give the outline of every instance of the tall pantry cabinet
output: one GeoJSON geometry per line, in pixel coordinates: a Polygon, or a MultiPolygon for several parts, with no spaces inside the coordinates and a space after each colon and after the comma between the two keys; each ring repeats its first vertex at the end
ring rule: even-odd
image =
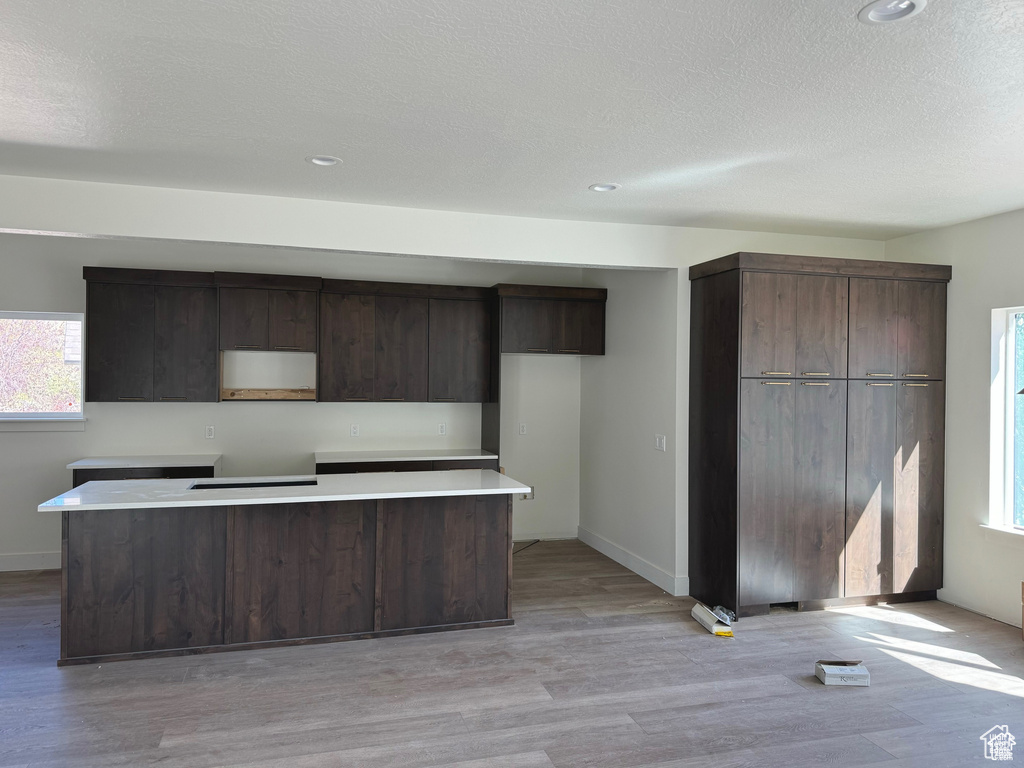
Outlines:
{"type": "Polygon", "coordinates": [[[690,594],[705,603],[725,605],[743,615],[764,613],[780,602],[810,608],[836,603],[928,598],[942,585],[942,548],[946,284],[952,275],[950,267],[747,253],[736,254],[690,268],[691,306],[689,524],[690,594]]]}

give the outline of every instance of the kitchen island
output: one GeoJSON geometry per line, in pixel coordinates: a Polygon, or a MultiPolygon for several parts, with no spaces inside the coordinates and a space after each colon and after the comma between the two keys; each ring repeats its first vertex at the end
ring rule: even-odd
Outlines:
{"type": "Polygon", "coordinates": [[[93,481],[41,504],[39,511],[62,513],[62,586],[61,665],[353,639],[511,624],[511,498],[530,488],[490,469],[244,478],[93,481]]]}

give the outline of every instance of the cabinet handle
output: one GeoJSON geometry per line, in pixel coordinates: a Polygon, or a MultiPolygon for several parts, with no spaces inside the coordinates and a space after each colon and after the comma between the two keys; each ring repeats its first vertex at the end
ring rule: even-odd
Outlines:
{"type": "Polygon", "coordinates": [[[579,354],[581,350],[577,349],[559,349],[558,352],[561,353],[579,354]]]}
{"type": "Polygon", "coordinates": [[[790,386],[792,382],[770,381],[763,381],[759,383],[763,386],[773,385],[778,386],[790,386]]]}
{"type": "Polygon", "coordinates": [[[159,399],[162,401],[186,401],[189,399],[186,397],[177,397],[161,396],[159,399]]]}
{"type": "Polygon", "coordinates": [[[380,398],[381,401],[403,401],[406,399],[403,397],[399,398],[380,398]]]}
{"type": "Polygon", "coordinates": [[[830,386],[830,382],[801,382],[801,386],[826,387],[830,386]]]}
{"type": "Polygon", "coordinates": [[[879,372],[868,372],[866,375],[869,377],[891,377],[895,375],[891,373],[879,372]]]}
{"type": "Polygon", "coordinates": [[[528,353],[529,352],[547,352],[550,351],[546,348],[527,348],[528,353]]]}
{"type": "Polygon", "coordinates": [[[348,401],[367,401],[371,398],[367,397],[346,397],[345,400],[348,401]]]}
{"type": "Polygon", "coordinates": [[[141,397],[131,397],[119,396],[117,400],[126,401],[145,401],[149,398],[141,397]]]}
{"type": "Polygon", "coordinates": [[[771,371],[762,371],[762,375],[775,376],[788,376],[792,375],[791,372],[771,371]]]}
{"type": "Polygon", "coordinates": [[[893,387],[895,383],[889,382],[884,382],[878,383],[872,382],[868,382],[865,386],[874,387],[893,387]]]}
{"type": "Polygon", "coordinates": [[[274,349],[277,350],[301,350],[301,346],[275,346],[274,349]]]}
{"type": "Polygon", "coordinates": [[[929,374],[925,373],[904,373],[902,377],[909,378],[927,378],[929,374]]]}
{"type": "Polygon", "coordinates": [[[929,385],[930,384],[924,383],[903,383],[904,388],[905,387],[928,387],[929,385]]]}
{"type": "Polygon", "coordinates": [[[434,400],[437,401],[456,401],[456,398],[452,397],[435,397],[434,400]]]}
{"type": "Polygon", "coordinates": [[[233,346],[236,349],[255,349],[257,350],[262,348],[261,345],[237,345],[237,344],[233,346]]]}
{"type": "Polygon", "coordinates": [[[807,376],[823,376],[821,377],[831,376],[831,372],[804,372],[800,375],[807,376]]]}

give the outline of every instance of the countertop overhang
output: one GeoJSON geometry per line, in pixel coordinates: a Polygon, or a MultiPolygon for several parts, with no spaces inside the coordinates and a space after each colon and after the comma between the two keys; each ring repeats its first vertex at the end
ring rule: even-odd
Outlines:
{"type": "Polygon", "coordinates": [[[492,470],[459,470],[373,473],[206,479],[151,479],[104,481],[91,481],[39,505],[38,511],[75,511],[248,505],[454,496],[505,495],[530,492],[530,487],[492,470]],[[293,482],[312,479],[317,481],[316,486],[302,485],[296,486],[189,490],[194,483],[244,483],[293,482]]]}
{"type": "Polygon", "coordinates": [[[222,454],[211,454],[146,455],[86,458],[75,461],[67,465],[67,469],[112,469],[168,467],[214,466],[221,460],[222,454]]]}

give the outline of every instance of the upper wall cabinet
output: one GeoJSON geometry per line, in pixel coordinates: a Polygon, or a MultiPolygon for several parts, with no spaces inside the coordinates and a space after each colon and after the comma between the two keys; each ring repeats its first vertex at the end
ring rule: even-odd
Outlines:
{"type": "Polygon", "coordinates": [[[901,281],[899,288],[898,367],[899,378],[908,379],[920,378],[929,379],[944,379],[946,363],[946,283],[901,281]]]}
{"type": "Polygon", "coordinates": [[[491,389],[491,318],[490,303],[485,301],[430,299],[429,307],[428,400],[440,402],[487,402],[491,389]]]}
{"type": "Polygon", "coordinates": [[[501,308],[501,353],[569,354],[578,355],[603,355],[605,346],[605,305],[608,291],[601,289],[571,288],[521,285],[497,285],[501,308]]]}
{"type": "Polygon", "coordinates": [[[741,339],[742,377],[819,377],[842,378],[846,376],[847,336],[848,278],[842,277],[753,272],[744,272],[742,278],[741,339]]]}
{"type": "Polygon", "coordinates": [[[367,295],[331,293],[326,291],[320,295],[320,353],[318,357],[318,396],[321,401],[368,401],[373,400],[375,323],[375,296],[367,295]]]}
{"type": "Polygon", "coordinates": [[[144,401],[185,402],[214,401],[218,400],[217,329],[217,292],[212,286],[212,275],[205,273],[95,268],[87,268],[84,272],[87,281],[86,346],[86,400],[91,402],[144,401]]]}
{"type": "Polygon", "coordinates": [[[317,352],[317,293],[322,282],[320,278],[229,273],[215,273],[215,279],[220,287],[220,348],[226,350],[248,350],[317,352]]]}
{"type": "Polygon", "coordinates": [[[374,392],[376,401],[426,401],[428,392],[427,382],[428,320],[429,302],[427,298],[396,296],[377,296],[375,302],[374,392]]]}

